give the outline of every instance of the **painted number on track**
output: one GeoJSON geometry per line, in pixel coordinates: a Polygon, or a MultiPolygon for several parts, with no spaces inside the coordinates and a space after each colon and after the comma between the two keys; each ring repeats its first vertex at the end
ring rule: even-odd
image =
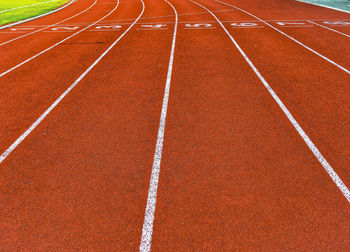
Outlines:
{"type": "Polygon", "coordinates": [[[155,25],[151,24],[153,25],[149,24],[144,24],[146,25],[141,25],[142,28],[155,29],[159,29],[165,27],[167,26],[164,24],[153,24],[155,25]]]}
{"type": "Polygon", "coordinates": [[[258,24],[256,23],[231,23],[231,26],[236,27],[251,27],[258,26],[258,24]]]}
{"type": "Polygon", "coordinates": [[[211,28],[212,26],[212,24],[206,23],[199,23],[195,24],[185,24],[185,28],[190,29],[196,29],[207,28],[211,28]]]}
{"type": "Polygon", "coordinates": [[[344,26],[350,25],[350,22],[342,21],[325,21],[322,23],[332,25],[346,25],[344,26]]]}
{"type": "Polygon", "coordinates": [[[56,27],[51,29],[52,31],[65,30],[69,30],[67,31],[72,30],[72,31],[77,29],[80,27],[76,26],[74,27],[56,27]]]}
{"type": "Polygon", "coordinates": [[[120,25],[107,25],[105,26],[98,26],[94,28],[98,30],[103,29],[119,29],[123,27],[120,25]]]}

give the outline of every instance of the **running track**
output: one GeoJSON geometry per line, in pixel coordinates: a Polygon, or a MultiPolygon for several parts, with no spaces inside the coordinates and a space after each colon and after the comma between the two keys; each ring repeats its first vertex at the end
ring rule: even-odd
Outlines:
{"type": "Polygon", "coordinates": [[[300,250],[345,251],[350,249],[350,170],[350,14],[289,0],[78,0],[67,8],[51,15],[0,31],[0,153],[0,251],[39,251],[72,250],[110,251],[195,251],[300,250]]]}

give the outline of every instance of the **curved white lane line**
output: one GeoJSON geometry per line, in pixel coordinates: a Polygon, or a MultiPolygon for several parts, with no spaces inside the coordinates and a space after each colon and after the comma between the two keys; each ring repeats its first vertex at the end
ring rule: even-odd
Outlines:
{"type": "Polygon", "coordinates": [[[34,32],[27,33],[23,35],[7,41],[0,44],[0,46],[2,46],[9,43],[19,39],[33,34],[39,32],[43,30],[59,24],[66,21],[71,19],[87,11],[91,8],[96,4],[98,0],[94,0],[96,1],[86,9],[70,17],[58,22],[51,25],[46,26],[38,30],[32,31],[34,32]]]}
{"type": "MultiPolygon", "coordinates": [[[[0,163],[2,163],[15,148],[34,130],[45,118],[61,101],[87,74],[93,69],[110,50],[121,40],[124,36],[136,23],[142,15],[144,11],[145,7],[143,0],[141,0],[143,7],[142,11],[138,17],[129,27],[129,28],[124,31],[121,36],[117,37],[119,38],[112,43],[94,62],[94,63],[89,66],[89,68],[84,71],[84,73],[79,76],[68,89],[66,89],[62,95],[39,117],[13,144],[0,156],[0,163]]],[[[117,5],[115,9],[113,11],[119,6],[119,0],[117,0],[117,5]]]]}
{"type": "Polygon", "coordinates": [[[349,190],[334,170],[331,166],[323,156],[315,145],[301,127],[284,104],[277,95],[264,78],[252,62],[244,52],[222,23],[216,16],[215,14],[208,9],[202,5],[192,0],[188,0],[194,3],[206,10],[215,18],[220,25],[249,65],[260,80],[266,88],[270,94],[277,103],[292,124],[304,141],[309,148],[315,156],[336,185],[343,194],[350,204],[350,192],[349,190]]]}
{"type": "MultiPolygon", "coordinates": [[[[106,15],[100,19],[98,20],[86,27],[71,35],[55,44],[44,50],[31,57],[24,61],[11,68],[6,71],[1,73],[0,76],[1,77],[2,77],[12,71],[23,65],[28,62],[34,59],[48,51],[52,49],[60,44],[73,37],[94,25],[107,17],[113,13],[118,6],[118,4],[115,8],[106,15]]],[[[119,0],[118,3],[119,5],[119,0]]]]}
{"type": "Polygon", "coordinates": [[[15,8],[9,9],[2,11],[0,11],[0,14],[3,13],[19,9],[24,8],[30,7],[33,6],[40,5],[48,3],[55,1],[56,0],[50,0],[52,1],[42,2],[38,3],[24,6],[22,6],[15,8]]]}
{"type": "Polygon", "coordinates": [[[307,20],[308,22],[321,27],[332,31],[342,35],[350,38],[350,35],[346,34],[336,30],[320,24],[314,22],[309,20],[307,20]]]}
{"type": "Polygon", "coordinates": [[[142,252],[149,252],[151,249],[151,243],[152,239],[153,227],[156,205],[157,194],[159,179],[160,168],[162,153],[164,136],[167,111],[169,97],[173,65],[176,39],[178,23],[178,15],[176,10],[172,4],[166,0],[163,1],[167,2],[171,6],[174,11],[175,15],[175,23],[170,56],[167,75],[160,119],[156,146],[154,156],[149,188],[144,220],[141,241],[139,251],[142,252]]]}
{"type": "Polygon", "coordinates": [[[308,50],[327,61],[345,72],[348,74],[350,74],[350,70],[338,64],[332,60],[314,50],[296,39],[290,36],[284,32],[280,30],[272,25],[268,23],[264,20],[244,10],[240,8],[224,2],[218,0],[214,0],[212,1],[218,2],[225,5],[230,6],[247,14],[259,20],[268,26],[285,36],[303,47],[308,50]]]}
{"type": "Polygon", "coordinates": [[[67,4],[66,4],[59,8],[47,13],[45,13],[41,15],[33,17],[23,20],[13,23],[7,24],[9,25],[0,26],[0,30],[2,30],[11,27],[27,22],[43,17],[59,11],[69,6],[77,0],[72,0],[67,4]]]}

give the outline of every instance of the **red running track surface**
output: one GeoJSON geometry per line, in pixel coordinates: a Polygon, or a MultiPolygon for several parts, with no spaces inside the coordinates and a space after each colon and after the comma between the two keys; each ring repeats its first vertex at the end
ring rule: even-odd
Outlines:
{"type": "Polygon", "coordinates": [[[214,251],[298,250],[350,251],[350,214],[348,189],[350,185],[350,73],[350,14],[289,0],[248,0],[242,1],[216,0],[79,0],[62,11],[0,32],[0,69],[0,150],[2,154],[0,164],[0,251],[42,251],[71,250],[112,251],[214,251]],[[341,180],[345,188],[335,183],[300,135],[227,34],[235,40],[341,180]],[[166,111],[164,139],[159,134],[162,124],[161,113],[166,111]],[[163,102],[166,83],[170,84],[169,104],[163,102]],[[156,166],[161,161],[159,178],[150,177],[156,166]],[[156,198],[152,198],[149,188],[155,189],[156,198]],[[149,211],[149,205],[155,206],[155,212],[149,211]],[[58,98],[68,89],[64,99],[58,98]],[[43,115],[53,103],[54,108],[43,115]],[[228,33],[223,29],[217,19],[222,23],[228,33]],[[161,151],[161,159],[156,158],[161,151]]]}

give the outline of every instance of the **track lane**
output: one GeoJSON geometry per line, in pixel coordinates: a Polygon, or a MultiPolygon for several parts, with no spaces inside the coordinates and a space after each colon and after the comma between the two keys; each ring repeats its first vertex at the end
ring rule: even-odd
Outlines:
{"type": "MultiPolygon", "coordinates": [[[[132,24],[124,25],[122,29],[102,31],[87,30],[78,35],[74,40],[72,39],[66,44],[61,45],[43,55],[29,64],[25,65],[20,69],[21,75],[12,72],[2,78],[3,84],[0,88],[1,104],[3,108],[0,113],[2,118],[8,118],[0,123],[0,128],[5,129],[0,132],[1,144],[0,148],[4,151],[45,111],[105,50],[132,24]],[[43,62],[51,62],[51,64],[43,68],[43,62]],[[64,57],[65,54],[72,57],[64,57]],[[97,42],[104,42],[101,44],[97,42]]],[[[132,17],[136,19],[140,2],[132,1],[134,2],[127,1],[118,6],[118,11],[105,20],[123,19],[132,17]]]]}
{"type": "MultiPolygon", "coordinates": [[[[22,244],[11,237],[17,236],[35,248],[41,243],[43,248],[51,250],[66,248],[105,250],[136,250],[139,244],[147,196],[147,191],[163,94],[171,47],[173,24],[168,24],[167,30],[154,30],[133,28],[72,91],[55,109],[1,165],[1,173],[5,183],[2,193],[5,216],[1,226],[7,226],[11,236],[3,237],[2,246],[11,245],[14,249],[22,244]],[[22,205],[22,212],[15,210],[18,205],[22,205]],[[7,192],[13,192],[10,198],[7,192]]],[[[145,1],[146,7],[145,16],[160,16],[172,14],[172,9],[165,2],[145,1]]],[[[173,22],[174,16],[165,18],[158,18],[157,22],[173,22]]],[[[131,9],[129,14],[136,13],[136,9],[131,9]]],[[[119,15],[115,19],[123,19],[119,15]]]]}
{"type": "MultiPolygon", "coordinates": [[[[329,27],[325,25],[325,22],[322,22],[322,24],[308,20],[308,22],[318,26],[334,32],[340,34],[345,37],[350,38],[350,35],[343,32],[339,31],[333,27],[329,27]]],[[[338,21],[334,22],[333,21],[333,26],[336,23],[338,23],[338,21]]],[[[350,27],[350,21],[349,23],[349,29],[350,27]]],[[[347,21],[346,23],[348,23],[347,21]]],[[[349,30],[350,32],[350,29],[349,30]]]]}
{"type": "MultiPolygon", "coordinates": [[[[331,31],[319,26],[310,23],[306,20],[302,21],[277,21],[261,23],[263,20],[252,12],[250,12],[242,8],[237,10],[241,12],[245,12],[241,19],[251,18],[255,21],[259,21],[259,23],[265,27],[273,29],[276,31],[280,31],[284,33],[286,37],[288,36],[292,39],[301,46],[307,47],[314,51],[313,53],[318,54],[326,60],[350,74],[350,63],[349,65],[350,57],[350,53],[349,38],[339,34],[335,34],[331,31]],[[332,63],[333,60],[336,64],[332,63]]],[[[223,6],[237,8],[234,4],[232,5],[224,1],[218,0],[214,1],[223,4],[223,6]]],[[[344,25],[337,25],[346,28],[350,28],[350,22],[344,22],[343,20],[344,25]]],[[[285,13],[280,10],[280,16],[284,18],[285,13]]],[[[338,19],[342,19],[340,15],[338,19]]]]}
{"type": "Polygon", "coordinates": [[[91,5],[77,13],[76,13],[69,17],[65,19],[59,21],[50,25],[38,26],[31,27],[29,23],[29,25],[12,28],[4,32],[6,33],[10,36],[9,38],[5,40],[6,39],[2,36],[3,41],[1,43],[0,41],[0,46],[11,43],[12,42],[20,39],[37,33],[44,30],[55,26],[65,22],[65,21],[70,20],[75,17],[80,15],[90,10],[97,2],[97,0],[95,0],[91,5]],[[13,35],[16,33],[11,34],[10,30],[11,31],[17,31],[21,33],[25,33],[17,36],[13,35]]]}
{"type": "MultiPolygon", "coordinates": [[[[115,11],[116,1],[108,2],[108,5],[95,5],[90,11],[85,13],[81,16],[75,17],[83,22],[89,22],[90,24],[84,27],[76,27],[63,28],[63,32],[59,32],[62,30],[52,31],[52,29],[61,29],[59,28],[51,28],[49,33],[44,32],[40,34],[40,40],[34,40],[29,37],[24,38],[19,41],[15,41],[0,48],[1,52],[0,78],[15,70],[19,69],[24,65],[36,59],[42,55],[55,48],[62,43],[78,35],[95,24],[105,19],[115,11]],[[106,7],[108,12],[106,14],[106,7]]],[[[101,0],[105,2],[109,0],[101,0]]]]}
{"type": "MultiPolygon", "coordinates": [[[[14,39],[19,36],[18,32],[17,34],[11,31],[11,29],[22,28],[20,27],[24,28],[29,25],[42,27],[43,26],[47,26],[66,19],[69,18],[76,13],[78,13],[82,11],[87,8],[92,1],[82,1],[78,0],[65,8],[64,9],[46,16],[26,22],[25,23],[16,25],[9,28],[1,29],[0,32],[0,44],[11,39],[14,39]]],[[[22,29],[22,33],[19,35],[23,35],[23,33],[30,33],[27,31],[23,31],[22,29]]]]}
{"type": "MultiPolygon", "coordinates": [[[[251,59],[296,119],[335,170],[346,185],[350,186],[350,173],[347,168],[350,162],[349,157],[349,137],[346,133],[350,131],[350,121],[348,117],[350,110],[349,102],[350,98],[349,82],[350,78],[348,74],[344,73],[321,58],[311,53],[292,41],[271,29],[234,29],[230,27],[230,23],[226,23],[226,27],[251,59]]],[[[247,20],[247,14],[240,12],[234,12],[230,14],[224,13],[217,13],[218,17],[224,21],[235,19],[247,20]]],[[[211,1],[204,2],[216,10],[225,6],[211,1]]],[[[341,51],[341,47],[334,44],[335,50],[341,51]]]]}
{"type": "MultiPolygon", "coordinates": [[[[321,249],[345,249],[349,247],[347,227],[350,214],[347,201],[325,172],[283,113],[225,34],[216,24],[215,29],[207,30],[202,29],[188,33],[179,28],[174,66],[172,90],[169,104],[159,185],[152,246],[153,251],[162,251],[166,248],[170,248],[174,251],[213,250],[241,250],[262,249],[266,250],[321,249]]],[[[198,12],[198,8],[185,1],[174,1],[173,4],[178,11],[181,23],[183,12],[198,12]]],[[[200,16],[191,16],[198,23],[206,23],[213,18],[200,16]]]]}
{"type": "MultiPolygon", "coordinates": [[[[0,92],[2,111],[1,109],[0,116],[7,119],[0,122],[0,134],[1,144],[0,148],[4,151],[45,111],[99,56],[105,50],[125,31],[126,27],[120,31],[104,32],[95,32],[85,31],[77,35],[77,40],[69,40],[67,44],[63,44],[44,54],[27,64],[6,75],[1,78],[2,84],[0,88],[0,92]],[[96,43],[102,41],[102,44],[96,43]],[[64,56],[69,54],[70,57],[64,56]]],[[[126,14],[117,12],[111,16],[111,19],[115,18],[136,17],[137,13],[133,14],[135,8],[132,4],[123,6],[120,10],[126,14]]]]}
{"type": "Polygon", "coordinates": [[[303,43],[297,39],[289,35],[274,25],[270,24],[264,20],[257,16],[243,9],[233,5],[228,4],[224,2],[217,0],[214,1],[218,2],[227,6],[231,6],[231,7],[244,13],[263,23],[265,25],[284,36],[297,44],[312,53],[320,57],[324,60],[338,68],[350,75],[350,69],[348,69],[345,65],[345,67],[334,61],[334,60],[327,57],[326,56],[310,47],[310,46],[303,43]]]}

